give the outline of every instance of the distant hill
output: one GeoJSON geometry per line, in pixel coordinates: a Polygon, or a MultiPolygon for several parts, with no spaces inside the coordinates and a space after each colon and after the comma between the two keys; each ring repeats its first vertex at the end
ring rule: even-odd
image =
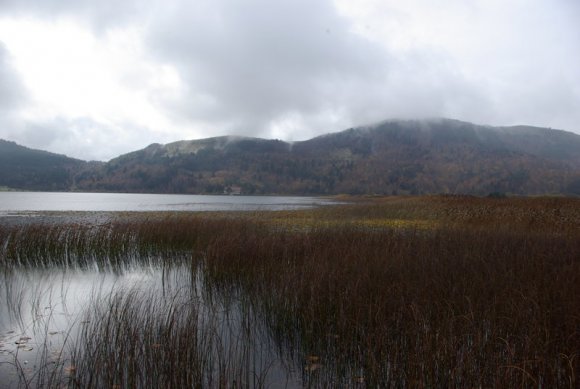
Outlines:
{"type": "Polygon", "coordinates": [[[86,162],[61,155],[39,150],[30,149],[16,144],[16,143],[0,139],[0,187],[5,187],[14,189],[33,190],[65,191],[70,190],[73,185],[73,177],[79,170],[86,166],[86,162]]]}
{"type": "Polygon", "coordinates": [[[403,194],[454,193],[484,195],[496,192],[518,194],[580,194],[580,136],[569,132],[527,126],[505,127],[482,126],[450,119],[437,119],[426,121],[386,121],[375,125],[354,128],[296,143],[245,137],[223,137],[176,142],[165,145],[153,144],[144,149],[120,156],[101,166],[85,170],[76,175],[76,189],[91,191],[152,192],[163,193],[227,193],[320,195],[344,193],[357,194],[403,194]]]}

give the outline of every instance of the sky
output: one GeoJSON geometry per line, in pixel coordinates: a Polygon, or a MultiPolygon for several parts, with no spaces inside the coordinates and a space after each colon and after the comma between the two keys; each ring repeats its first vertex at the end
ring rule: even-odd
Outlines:
{"type": "Polygon", "coordinates": [[[240,135],[296,141],[331,132],[390,119],[418,119],[444,117],[492,125],[525,124],[580,132],[580,1],[574,0],[122,0],[0,0],[0,138],[86,160],[104,160],[157,143],[225,135],[240,135]]]}

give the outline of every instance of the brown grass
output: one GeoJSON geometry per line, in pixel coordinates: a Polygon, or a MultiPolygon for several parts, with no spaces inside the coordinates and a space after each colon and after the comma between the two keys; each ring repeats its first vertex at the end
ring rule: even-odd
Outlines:
{"type": "Polygon", "coordinates": [[[561,237],[549,237],[487,232],[434,231],[430,233],[389,231],[372,233],[348,228],[302,234],[274,234],[266,236],[243,232],[229,237],[227,243],[218,239],[209,247],[206,261],[209,286],[241,284],[273,323],[273,330],[279,333],[298,331],[304,355],[320,355],[329,367],[331,377],[347,380],[361,376],[372,385],[389,386],[406,386],[412,383],[422,386],[485,386],[502,387],[536,383],[549,387],[573,385],[578,367],[580,310],[580,261],[580,241],[561,237]]]}
{"type": "MultiPolygon", "coordinates": [[[[308,211],[238,214],[172,215],[150,219],[136,218],[116,221],[96,229],[73,225],[0,228],[0,260],[6,266],[33,264],[38,255],[48,261],[75,261],[79,258],[141,258],[188,253],[203,275],[207,294],[227,296],[238,293],[267,329],[283,354],[304,366],[303,383],[318,386],[423,387],[577,387],[580,364],[580,200],[560,198],[485,199],[466,197],[428,197],[420,198],[375,198],[351,204],[308,211]]],[[[134,357],[135,364],[150,364],[149,357],[134,357]]],[[[185,353],[188,348],[181,343],[174,352],[185,353]]],[[[109,377],[106,382],[117,382],[119,377],[109,377]]]]}

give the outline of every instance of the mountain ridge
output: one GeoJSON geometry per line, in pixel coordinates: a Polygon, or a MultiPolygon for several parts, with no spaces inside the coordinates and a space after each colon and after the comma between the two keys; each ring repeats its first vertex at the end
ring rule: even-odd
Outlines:
{"type": "MultiPolygon", "coordinates": [[[[72,174],[73,190],[127,192],[183,193],[216,193],[326,195],[343,193],[358,194],[414,194],[447,193],[483,195],[496,192],[524,195],[559,194],[580,194],[580,135],[565,131],[523,125],[498,127],[484,126],[452,119],[433,119],[429,120],[388,120],[371,125],[356,127],[295,142],[239,136],[224,136],[193,140],[185,140],[162,144],[154,143],[142,149],[121,155],[105,163],[77,168],[72,174]]],[[[0,175],[0,186],[4,185],[0,175]]]]}

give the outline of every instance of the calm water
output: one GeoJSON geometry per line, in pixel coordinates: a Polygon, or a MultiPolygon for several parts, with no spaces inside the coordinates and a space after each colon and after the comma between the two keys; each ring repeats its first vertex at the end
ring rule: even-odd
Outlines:
{"type": "Polygon", "coordinates": [[[105,212],[122,211],[242,211],[265,210],[284,210],[309,208],[331,203],[326,199],[311,197],[270,196],[228,196],[192,195],[140,194],[96,193],[65,193],[43,192],[0,192],[0,215],[18,212],[65,211],[101,211],[105,212]]]}
{"type": "Polygon", "coordinates": [[[206,338],[211,337],[219,349],[209,348],[207,352],[214,354],[214,358],[225,358],[235,365],[251,356],[251,370],[262,376],[269,385],[291,388],[302,387],[300,376],[301,368],[278,353],[260,320],[253,321],[251,335],[241,323],[249,319],[241,313],[239,305],[234,298],[227,305],[213,300],[210,304],[204,300],[203,286],[198,277],[192,278],[189,266],[175,258],[175,263],[168,267],[160,263],[134,261],[130,265],[112,270],[93,268],[64,268],[57,265],[47,268],[17,268],[3,269],[3,281],[0,287],[0,388],[12,388],[38,385],[37,379],[43,368],[69,369],[72,364],[68,351],[77,343],[84,330],[90,334],[99,327],[92,316],[102,305],[107,306],[111,300],[132,296],[149,315],[165,315],[162,307],[177,306],[181,309],[192,309],[196,312],[198,337],[206,338]],[[148,312],[148,306],[158,307],[148,312]]]}

